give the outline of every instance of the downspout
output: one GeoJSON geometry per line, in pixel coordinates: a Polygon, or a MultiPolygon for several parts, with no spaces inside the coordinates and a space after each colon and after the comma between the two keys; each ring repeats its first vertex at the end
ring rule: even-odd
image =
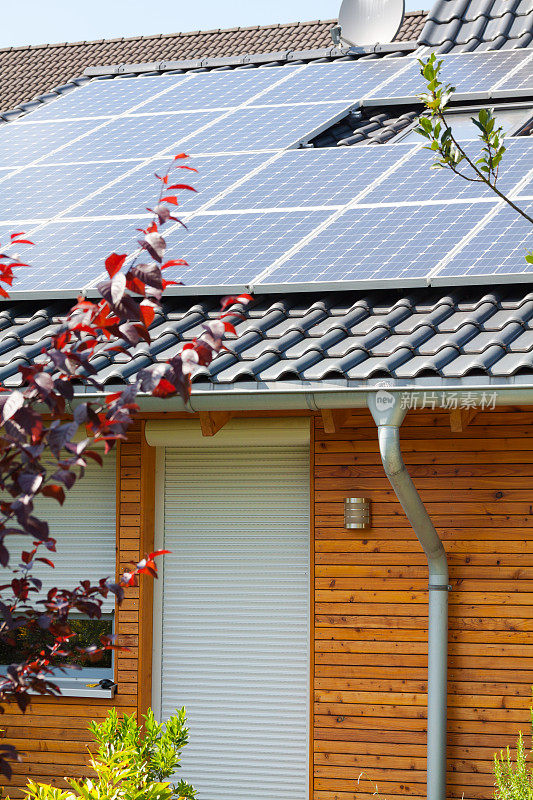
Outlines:
{"type": "Polygon", "coordinates": [[[368,405],[378,429],[380,454],[387,477],[427,557],[429,573],[428,660],[427,756],[427,800],[446,800],[447,688],[448,608],[449,575],[445,550],[409,474],[402,458],[399,429],[407,412],[401,408],[400,397],[384,391],[369,396],[368,405]]]}

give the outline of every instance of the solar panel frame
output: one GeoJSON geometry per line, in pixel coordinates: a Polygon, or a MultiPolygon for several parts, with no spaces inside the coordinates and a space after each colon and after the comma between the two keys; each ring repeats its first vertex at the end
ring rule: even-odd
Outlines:
{"type": "MultiPolygon", "coordinates": [[[[164,174],[169,165],[169,156],[144,161],[140,164],[121,181],[108,185],[76,206],[73,216],[146,216],[146,206],[156,202],[157,194],[160,184],[154,177],[154,173],[164,174]]],[[[198,169],[198,173],[185,172],[180,175],[177,171],[172,172],[174,182],[192,184],[196,192],[173,190],[169,194],[178,196],[181,208],[182,202],[187,215],[195,212],[212,200],[221,192],[226,190],[245,174],[265,163],[264,154],[251,153],[235,155],[201,156],[192,158],[186,163],[198,169]]],[[[127,166],[132,167],[131,161],[127,166]]]]}
{"type": "Polygon", "coordinates": [[[372,183],[392,167],[411,150],[417,150],[417,145],[399,143],[385,148],[373,148],[371,159],[367,147],[355,148],[329,148],[289,150],[244,181],[235,189],[227,193],[211,206],[211,210],[237,210],[248,209],[306,207],[342,207],[351,202],[364,188],[365,181],[372,183]]]}
{"type": "Polygon", "coordinates": [[[270,102],[263,99],[272,85],[281,81],[286,82],[294,72],[300,72],[301,66],[284,66],[265,69],[241,70],[189,74],[186,79],[151,101],[147,101],[137,109],[137,113],[176,113],[189,110],[216,109],[233,109],[261,98],[259,102],[270,102]]]}
{"type": "Polygon", "coordinates": [[[131,160],[136,161],[167,153],[198,130],[198,127],[215,123],[220,117],[219,112],[189,112],[178,116],[122,116],[110,120],[100,128],[98,137],[87,137],[73,144],[64,146],[58,153],[46,158],[42,163],[57,164],[104,161],[131,160]]]}
{"type": "Polygon", "coordinates": [[[41,123],[23,124],[17,121],[11,122],[1,127],[0,146],[0,166],[13,168],[25,166],[39,162],[57,152],[61,151],[64,145],[58,143],[64,133],[70,133],[70,140],[87,135],[97,130],[99,126],[95,120],[80,120],[78,121],[65,121],[54,123],[43,122],[41,123]]]}
{"type": "MultiPolygon", "coordinates": [[[[431,285],[486,283],[494,283],[500,278],[505,278],[506,282],[532,281],[533,265],[524,261],[531,238],[531,224],[504,202],[497,206],[495,214],[493,210],[473,234],[462,242],[459,250],[452,254],[450,259],[431,275],[431,285]]],[[[520,204],[528,214],[533,215],[533,202],[520,204]]]]}
{"type": "Polygon", "coordinates": [[[185,83],[185,75],[163,75],[155,77],[116,78],[111,80],[93,80],[50,102],[34,110],[20,120],[21,122],[69,119],[80,119],[119,116],[154,99],[154,95],[164,95],[175,85],[185,83]]]}
{"type": "Polygon", "coordinates": [[[198,154],[207,154],[254,151],[273,152],[294,147],[307,142],[345,116],[349,110],[349,105],[341,103],[334,104],[321,104],[291,107],[287,106],[253,106],[241,107],[223,120],[224,125],[215,125],[205,131],[191,136],[187,142],[188,151],[198,154]]]}
{"type": "MultiPolygon", "coordinates": [[[[96,285],[96,279],[103,271],[105,258],[112,252],[131,252],[135,247],[135,227],[131,221],[124,222],[115,220],[99,221],[71,221],[57,220],[36,226],[26,231],[35,246],[19,251],[23,260],[30,264],[30,268],[21,268],[16,270],[16,277],[10,294],[13,299],[38,294],[42,296],[59,296],[57,290],[49,290],[50,271],[54,270],[54,278],[60,287],[61,295],[69,294],[73,297],[89,283],[96,285]]],[[[9,255],[14,255],[16,250],[12,249],[9,255]]]]}
{"type": "Polygon", "coordinates": [[[186,234],[180,243],[191,267],[176,267],[165,270],[165,279],[184,281],[177,291],[180,294],[195,294],[200,290],[205,293],[217,293],[245,287],[252,281],[253,277],[275,261],[302,237],[309,233],[326,218],[329,212],[309,210],[294,214],[289,212],[252,213],[240,214],[236,213],[200,214],[194,218],[194,237],[186,234]]]}
{"type": "Polygon", "coordinates": [[[407,67],[406,59],[400,57],[388,59],[364,61],[360,60],[319,64],[308,64],[279,86],[271,89],[262,98],[266,104],[275,105],[290,102],[291,106],[299,103],[338,102],[355,103],[365,96],[370,94],[384,83],[390,81],[407,67]]]}
{"type": "MultiPolygon", "coordinates": [[[[489,97],[498,85],[522,65],[531,56],[518,50],[502,50],[500,51],[445,54],[438,58],[443,62],[440,78],[445,83],[450,83],[457,89],[453,96],[455,101],[489,97]]],[[[379,88],[363,99],[362,105],[366,106],[402,104],[419,100],[418,95],[426,91],[426,85],[420,73],[420,66],[414,57],[408,57],[410,67],[401,74],[401,84],[388,83],[380,89],[379,88]]]]}
{"type": "Polygon", "coordinates": [[[253,289],[259,291],[279,291],[281,284],[289,291],[307,290],[325,285],[329,287],[397,286],[399,281],[404,285],[426,285],[428,271],[427,260],[430,250],[433,258],[436,247],[440,247],[440,258],[465,237],[485,214],[487,209],[474,202],[461,204],[429,204],[413,206],[355,206],[344,211],[335,221],[305,243],[285,262],[272,268],[258,280],[253,281],[253,289]]]}
{"type": "Polygon", "coordinates": [[[51,219],[66,212],[102,186],[108,184],[112,177],[116,178],[118,174],[125,174],[132,166],[130,162],[114,162],[110,164],[100,163],[92,165],[89,173],[85,164],[70,165],[67,172],[62,165],[36,165],[13,172],[4,177],[0,176],[0,189],[6,201],[0,208],[0,221],[16,220],[18,224],[28,225],[28,221],[34,225],[35,221],[51,219]]]}
{"type": "MultiPolygon", "coordinates": [[[[449,170],[431,168],[435,155],[425,148],[412,154],[406,163],[404,171],[397,171],[392,174],[366,195],[364,203],[377,203],[381,204],[419,201],[447,200],[452,201],[482,199],[494,199],[494,192],[483,183],[466,181],[449,170]]],[[[506,142],[508,150],[503,161],[497,185],[503,193],[511,191],[533,167],[533,140],[528,137],[507,137],[506,142]]],[[[466,154],[474,160],[478,158],[480,147],[476,142],[464,144],[466,154]]],[[[459,166],[460,170],[471,177],[476,177],[473,171],[468,165],[466,161],[459,166]]],[[[533,193],[533,178],[529,184],[533,193]]]]}

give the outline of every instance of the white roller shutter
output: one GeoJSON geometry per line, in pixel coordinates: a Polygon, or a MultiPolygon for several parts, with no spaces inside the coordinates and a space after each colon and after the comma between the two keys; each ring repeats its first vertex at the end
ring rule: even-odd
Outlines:
{"type": "MultiPolygon", "coordinates": [[[[82,578],[97,582],[100,578],[109,576],[114,578],[116,567],[116,460],[113,452],[103,457],[103,468],[90,460],[84,477],[76,482],[72,489],[66,492],[66,501],[61,507],[54,499],[42,498],[35,505],[36,513],[48,522],[50,535],[57,540],[57,552],[50,554],[43,549],[43,555],[54,561],[55,569],[39,564],[32,573],[43,581],[43,592],[54,586],[74,588],[82,578]]],[[[13,555],[31,547],[31,539],[17,536],[17,548],[13,548],[13,555]]],[[[105,610],[114,610],[114,596],[110,596],[105,604],[105,610]]]]}
{"type": "Polygon", "coordinates": [[[173,554],[165,556],[163,587],[161,710],[163,720],[183,705],[187,708],[191,741],[185,750],[180,774],[198,788],[201,800],[304,800],[308,795],[309,634],[309,456],[307,447],[257,447],[166,449],[164,517],[165,545],[173,554]]]}

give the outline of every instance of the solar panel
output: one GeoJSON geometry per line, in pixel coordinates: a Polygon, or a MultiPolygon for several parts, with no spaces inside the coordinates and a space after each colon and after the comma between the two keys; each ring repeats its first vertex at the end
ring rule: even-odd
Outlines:
{"type": "Polygon", "coordinates": [[[15,297],[17,292],[57,290],[68,290],[79,291],[90,282],[95,283],[97,278],[103,271],[105,258],[112,252],[133,252],[135,244],[135,226],[132,221],[110,221],[64,222],[52,222],[26,231],[35,246],[21,248],[19,254],[30,263],[30,267],[17,269],[11,294],[15,297]]]}
{"type": "MultiPolygon", "coordinates": [[[[413,154],[404,165],[402,169],[393,173],[369,193],[365,198],[366,203],[395,203],[404,201],[419,202],[434,200],[450,200],[484,198],[494,199],[494,193],[482,183],[466,181],[447,169],[431,169],[435,155],[423,148],[413,154]]],[[[497,184],[502,191],[507,192],[515,186],[533,167],[533,139],[524,138],[507,139],[508,152],[504,158],[497,184]]],[[[468,143],[465,147],[466,153],[476,161],[480,150],[479,144],[468,143]]],[[[460,171],[469,177],[476,177],[474,172],[464,160],[460,166],[460,171]]],[[[533,191],[533,180],[530,189],[533,191]]]]}
{"type": "Polygon", "coordinates": [[[95,128],[97,123],[90,121],[85,121],[25,124],[14,122],[0,126],[0,166],[12,167],[26,165],[54,151],[66,142],[71,141],[95,128]]]}
{"type": "Polygon", "coordinates": [[[384,81],[389,80],[408,65],[405,58],[391,58],[393,59],[364,61],[360,60],[322,64],[309,64],[303,70],[295,71],[289,79],[279,86],[272,89],[264,96],[263,102],[271,104],[288,103],[341,102],[353,103],[377,89],[384,81]]]}
{"type": "Polygon", "coordinates": [[[235,113],[221,120],[211,128],[191,137],[186,144],[189,153],[216,153],[258,150],[268,150],[275,151],[295,145],[300,141],[307,141],[345,115],[347,108],[346,103],[287,107],[282,106],[262,107],[244,107],[236,110],[235,113]]]}
{"type": "Polygon", "coordinates": [[[275,261],[303,237],[307,235],[328,216],[328,212],[311,211],[294,213],[285,212],[277,213],[226,214],[197,216],[191,234],[181,239],[179,248],[175,244],[173,249],[176,256],[185,256],[191,266],[165,270],[165,278],[183,281],[186,286],[211,286],[246,285],[258,274],[275,261]]]}
{"type": "Polygon", "coordinates": [[[477,223],[488,210],[485,204],[470,203],[449,205],[439,204],[396,207],[358,207],[346,211],[287,260],[263,276],[255,286],[259,289],[284,283],[297,284],[312,284],[351,281],[357,282],[415,280],[423,283],[427,274],[477,223]]]}
{"type": "MultiPolygon", "coordinates": [[[[159,191],[160,184],[154,177],[154,172],[163,175],[170,161],[166,158],[153,160],[139,167],[129,162],[127,166],[135,170],[119,181],[78,205],[73,211],[74,216],[146,215],[146,206],[154,203],[159,191]]],[[[171,174],[174,182],[187,183],[192,184],[197,191],[193,193],[187,191],[171,190],[169,195],[179,195],[180,203],[188,214],[196,210],[249,172],[264,163],[264,154],[246,154],[244,155],[211,156],[194,158],[186,163],[198,170],[198,174],[174,170],[171,174]]],[[[108,164],[107,169],[117,172],[116,164],[108,164]]]]}
{"type": "MultiPolygon", "coordinates": [[[[256,97],[280,80],[285,80],[298,71],[300,67],[273,67],[269,68],[191,74],[184,80],[177,83],[170,91],[145,103],[139,110],[146,113],[173,112],[185,110],[221,108],[233,108],[256,97]]],[[[259,102],[269,102],[266,98],[259,102]]]]}
{"type": "Polygon", "coordinates": [[[106,160],[135,159],[142,159],[166,152],[178,145],[181,140],[195,132],[204,125],[214,122],[217,118],[217,113],[204,113],[194,112],[190,114],[154,116],[122,117],[111,121],[97,130],[95,134],[68,145],[56,154],[47,158],[45,163],[58,163],[106,160]]]}
{"type": "MultiPolygon", "coordinates": [[[[461,281],[469,282],[484,278],[496,281],[498,277],[513,276],[517,279],[531,280],[533,266],[525,261],[525,255],[532,248],[531,235],[531,224],[505,203],[495,215],[488,217],[486,222],[480,229],[436,274],[432,282],[436,284],[461,281]]],[[[533,216],[533,203],[518,204],[529,214],[533,216]]]]}
{"type": "Polygon", "coordinates": [[[497,85],[492,93],[492,97],[496,98],[504,96],[530,93],[533,88],[533,52],[530,57],[523,60],[518,70],[514,71],[511,77],[507,76],[500,82],[497,85]]]}
{"type": "Polygon", "coordinates": [[[221,198],[213,205],[211,209],[242,209],[277,208],[345,205],[386,171],[391,168],[414,147],[400,144],[395,146],[386,147],[334,148],[293,150],[285,152],[262,170],[249,178],[233,191],[221,198]]]}
{"type": "Polygon", "coordinates": [[[111,180],[131,169],[131,162],[116,162],[112,164],[93,164],[89,171],[86,165],[71,165],[67,171],[61,166],[37,166],[10,173],[4,179],[0,174],[0,192],[4,201],[0,207],[0,220],[16,220],[20,222],[27,220],[49,219],[57,214],[67,211],[74,205],[111,180]]]}
{"type": "Polygon", "coordinates": [[[135,107],[144,102],[151,101],[154,97],[184,82],[184,76],[172,76],[164,75],[156,77],[117,78],[110,80],[94,80],[33,111],[27,119],[40,120],[119,115],[135,107]]]}
{"type": "MultiPolygon", "coordinates": [[[[455,99],[460,99],[460,95],[486,95],[495,85],[504,80],[510,71],[521,66],[531,56],[517,50],[512,51],[482,52],[444,55],[440,57],[442,61],[441,80],[446,83],[450,83],[456,88],[455,99]]],[[[396,99],[416,99],[419,94],[426,91],[427,85],[421,75],[417,59],[412,58],[408,69],[402,73],[397,81],[392,81],[385,86],[372,92],[365,101],[365,105],[379,104],[396,99]]]]}

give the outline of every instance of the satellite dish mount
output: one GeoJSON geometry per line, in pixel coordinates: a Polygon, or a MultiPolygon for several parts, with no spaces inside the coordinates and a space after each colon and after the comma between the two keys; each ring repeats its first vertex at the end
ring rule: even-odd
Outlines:
{"type": "Polygon", "coordinates": [[[340,8],[338,24],[330,31],[335,46],[359,47],[392,42],[401,27],[405,10],[405,0],[343,0],[340,8]]]}

